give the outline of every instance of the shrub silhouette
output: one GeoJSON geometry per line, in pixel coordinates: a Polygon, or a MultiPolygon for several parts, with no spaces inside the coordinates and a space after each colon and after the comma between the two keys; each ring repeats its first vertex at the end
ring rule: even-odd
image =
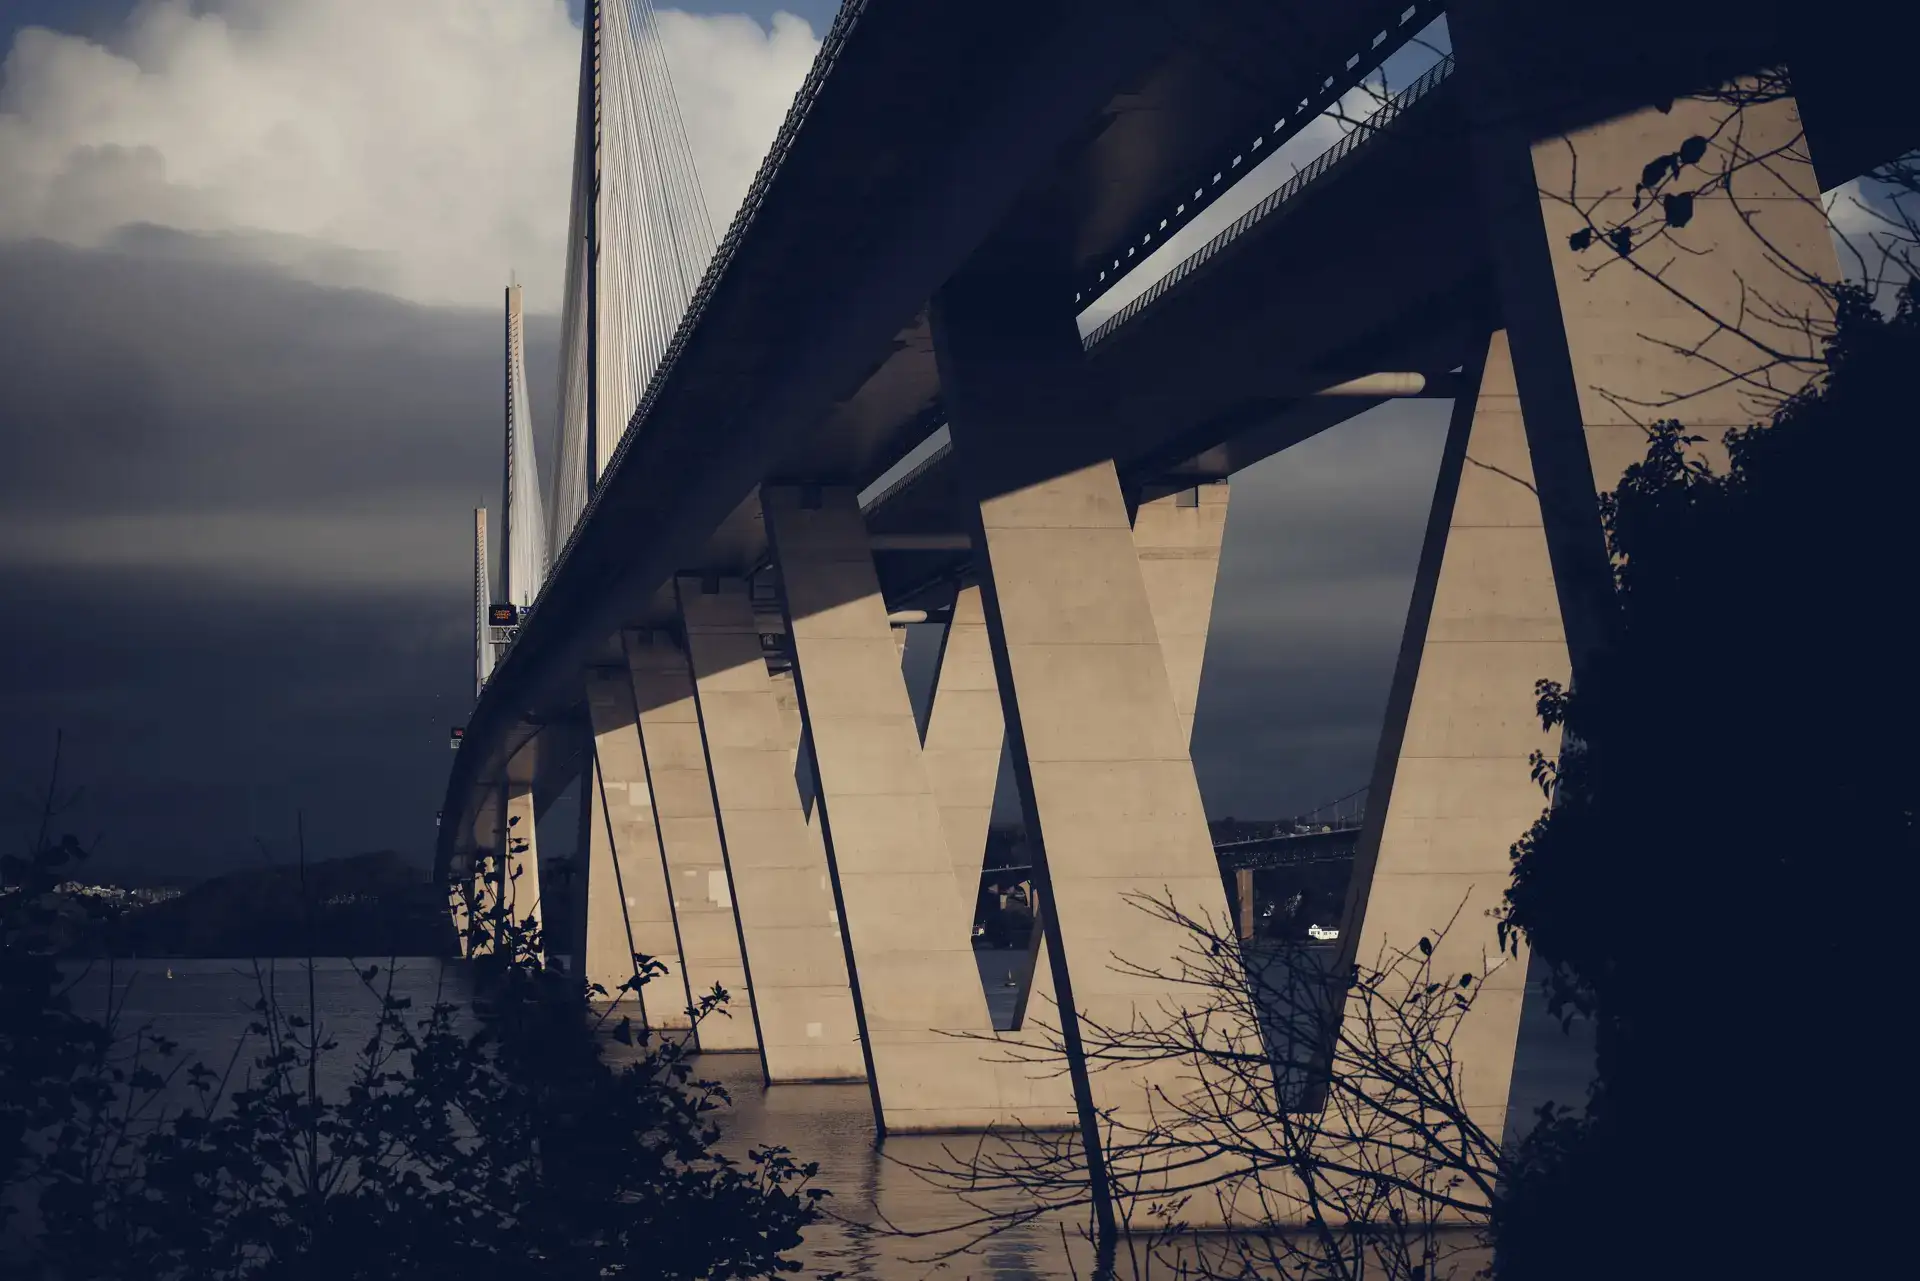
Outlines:
{"type": "MultiPolygon", "coordinates": [[[[484,942],[487,999],[468,1012],[445,1000],[419,1011],[395,992],[391,965],[365,964],[359,975],[379,1017],[365,1044],[343,1049],[327,1036],[317,1011],[290,1009],[263,975],[249,1040],[220,1071],[182,1058],[176,1045],[150,1029],[123,1037],[72,1012],[42,926],[50,890],[80,850],[43,834],[29,855],[8,860],[0,911],[0,1167],[10,1204],[31,1203],[34,1222],[20,1224],[8,1275],[64,1278],[328,1278],[740,1278],[798,1269],[789,1254],[819,1210],[814,1168],[773,1147],[733,1160],[717,1150],[716,1114],[729,1102],[721,1087],[693,1079],[690,1039],[655,1038],[621,1016],[624,999],[664,969],[637,956],[635,977],[590,1021],[578,990],[541,966],[538,928],[490,905],[469,926],[484,942]],[[319,1089],[319,1062],[334,1054],[353,1056],[352,1084],[336,1098],[319,1089]],[[615,1064],[602,1051],[609,1037],[630,1047],[615,1064]]],[[[715,989],[694,1012],[697,1020],[722,1015],[727,994],[715,989]]]]}
{"type": "Polygon", "coordinates": [[[1912,372],[1920,366],[1920,295],[1907,283],[1891,315],[1877,314],[1865,290],[1842,289],[1826,377],[1787,403],[1769,424],[1729,435],[1730,465],[1715,472],[1689,456],[1697,440],[1672,421],[1655,427],[1646,453],[1602,506],[1619,589],[1614,635],[1574,689],[1541,685],[1540,715],[1566,735],[1559,759],[1535,766],[1555,803],[1518,845],[1505,922],[1554,963],[1551,992],[1563,1009],[1595,1020],[1599,1077],[1585,1118],[1548,1124],[1526,1145],[1499,1235],[1505,1276],[1677,1275],[1764,1274],[1837,1259],[1835,1234],[1812,1231],[1789,1243],[1756,1226],[1764,1207],[1787,1195],[1818,1216],[1829,1194],[1820,1176],[1870,1167],[1871,1119],[1847,1116],[1859,1087],[1861,1037],[1877,1038],[1899,927],[1881,883],[1914,860],[1920,777],[1910,615],[1916,563],[1911,484],[1920,456],[1914,425],[1912,372]],[[1744,1226],[1741,1231],[1690,1230],[1655,1248],[1647,1239],[1649,1214],[1744,1226]]]}

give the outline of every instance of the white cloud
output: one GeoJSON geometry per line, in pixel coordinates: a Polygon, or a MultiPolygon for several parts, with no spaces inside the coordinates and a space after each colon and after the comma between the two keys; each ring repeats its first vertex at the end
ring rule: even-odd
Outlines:
{"type": "MultiPolygon", "coordinates": [[[[135,10],[110,46],[37,28],[20,30],[0,72],[0,236],[98,245],[141,223],[217,235],[239,251],[270,259],[307,278],[369,286],[420,302],[493,306],[509,269],[517,270],[538,309],[558,307],[580,36],[558,0],[151,0],[135,10]]],[[[715,228],[729,221],[813,56],[818,42],[805,21],[780,13],[768,29],[743,16],[661,12],[658,17],[715,228]]]]}

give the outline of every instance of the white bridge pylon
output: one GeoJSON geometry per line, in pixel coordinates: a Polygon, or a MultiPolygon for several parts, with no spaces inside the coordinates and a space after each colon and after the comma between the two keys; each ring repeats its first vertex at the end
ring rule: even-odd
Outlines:
{"type": "Polygon", "coordinates": [[[525,611],[541,590],[549,564],[549,538],[536,455],[525,359],[524,320],[520,285],[511,283],[506,292],[505,345],[506,380],[505,399],[504,498],[501,599],[525,611]]]}
{"type": "Polygon", "coordinates": [[[637,409],[714,250],[714,237],[671,79],[655,13],[648,0],[589,0],[583,28],[561,344],[558,449],[550,516],[550,545],[563,548],[637,409]]]}

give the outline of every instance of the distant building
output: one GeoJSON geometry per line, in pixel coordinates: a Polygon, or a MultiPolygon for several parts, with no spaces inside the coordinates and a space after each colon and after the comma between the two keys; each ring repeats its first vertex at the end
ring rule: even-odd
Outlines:
{"type": "Polygon", "coordinates": [[[112,885],[98,885],[68,880],[55,886],[54,893],[67,896],[85,898],[123,907],[149,906],[178,897],[182,891],[172,887],[124,887],[112,885]]]}

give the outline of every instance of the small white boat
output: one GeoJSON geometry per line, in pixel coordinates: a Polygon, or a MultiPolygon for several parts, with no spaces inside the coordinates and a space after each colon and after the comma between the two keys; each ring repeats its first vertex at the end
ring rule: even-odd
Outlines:
{"type": "Polygon", "coordinates": [[[1336,941],[1340,936],[1340,930],[1336,927],[1328,927],[1317,924],[1309,924],[1306,931],[1309,938],[1318,941],[1336,941]]]}

